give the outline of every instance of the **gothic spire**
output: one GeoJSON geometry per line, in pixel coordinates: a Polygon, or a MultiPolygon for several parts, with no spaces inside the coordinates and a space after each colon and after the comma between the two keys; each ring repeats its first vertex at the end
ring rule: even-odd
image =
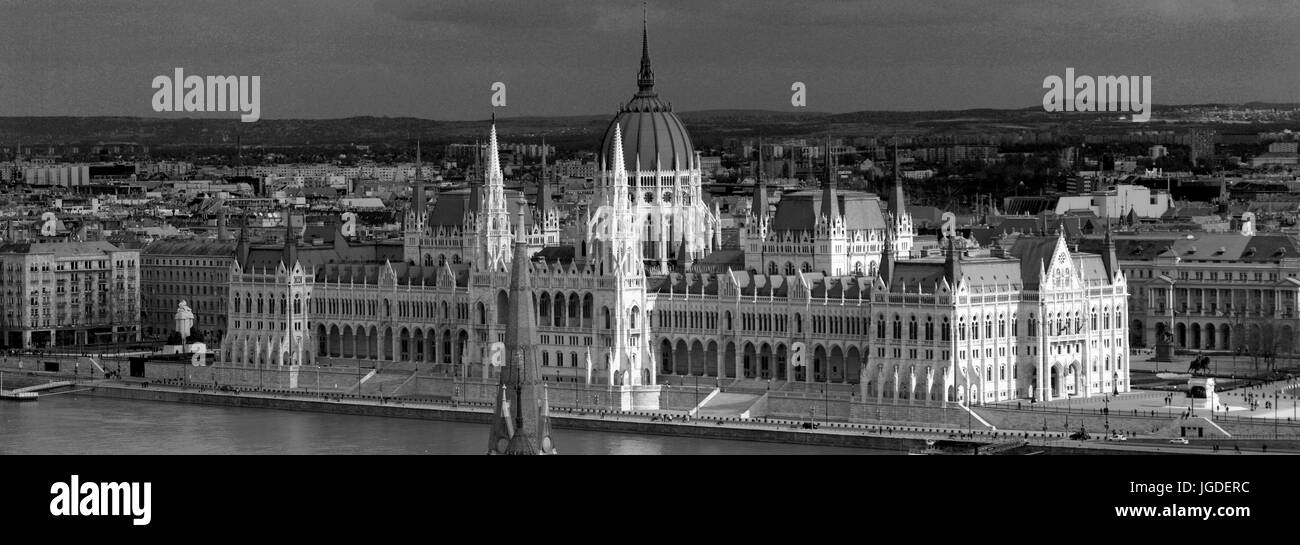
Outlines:
{"type": "Polygon", "coordinates": [[[412,195],[412,210],[416,213],[416,222],[422,222],[424,218],[425,214],[426,199],[424,193],[424,182],[422,166],[422,160],[420,143],[417,139],[416,162],[415,178],[412,195]]]}
{"type": "Polygon", "coordinates": [[[283,254],[283,260],[286,269],[292,270],[298,260],[297,256],[298,234],[294,228],[292,218],[292,208],[286,210],[285,216],[286,232],[283,254]]]}
{"type": "Polygon", "coordinates": [[[826,138],[825,154],[826,164],[826,173],[827,177],[823,185],[823,190],[821,210],[821,214],[829,222],[833,222],[840,217],[838,205],[838,198],[833,161],[833,157],[831,151],[831,141],[829,133],[826,138]]]}
{"type": "Polygon", "coordinates": [[[753,213],[756,219],[760,220],[767,215],[769,206],[766,181],[763,176],[763,141],[760,137],[758,147],[758,166],[756,172],[756,184],[753,203],[753,213]]]}
{"type": "Polygon", "coordinates": [[[541,150],[542,154],[541,169],[538,179],[537,208],[537,216],[540,222],[543,224],[551,208],[551,190],[549,182],[549,174],[547,170],[547,151],[545,140],[542,138],[541,150]]]}
{"type": "Polygon", "coordinates": [[[648,48],[648,29],[647,19],[644,2],[643,4],[643,29],[642,52],[640,67],[638,78],[639,95],[648,96],[654,94],[654,75],[651,65],[648,48]]]}
{"type": "Polygon", "coordinates": [[[495,413],[489,438],[489,454],[556,454],[550,433],[549,412],[545,386],[542,382],[534,350],[537,340],[536,315],[531,285],[529,252],[525,229],[525,216],[526,204],[521,200],[517,211],[518,223],[514,240],[508,302],[504,360],[501,371],[495,413]]]}
{"type": "Polygon", "coordinates": [[[904,191],[900,175],[900,167],[897,141],[895,138],[894,143],[894,193],[893,198],[889,204],[889,212],[893,217],[895,222],[899,221],[904,215],[906,211],[904,191]]]}

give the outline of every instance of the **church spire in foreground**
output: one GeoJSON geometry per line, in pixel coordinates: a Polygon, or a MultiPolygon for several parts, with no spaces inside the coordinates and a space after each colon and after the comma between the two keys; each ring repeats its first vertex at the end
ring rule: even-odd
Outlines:
{"type": "Polygon", "coordinates": [[[515,234],[507,310],[507,326],[501,371],[495,410],[489,442],[489,454],[535,455],[557,453],[551,437],[546,387],[542,382],[534,348],[537,343],[536,314],[534,309],[530,275],[530,260],[524,220],[526,204],[520,201],[518,212],[518,225],[515,234]]]}

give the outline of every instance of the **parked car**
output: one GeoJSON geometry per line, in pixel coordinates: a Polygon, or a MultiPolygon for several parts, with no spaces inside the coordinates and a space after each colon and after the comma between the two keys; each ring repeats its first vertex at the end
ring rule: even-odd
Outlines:
{"type": "Polygon", "coordinates": [[[1170,444],[1179,444],[1186,445],[1190,442],[1185,438],[1180,437],[1169,440],[1170,444]]]}
{"type": "Polygon", "coordinates": [[[1085,431],[1081,429],[1077,432],[1072,433],[1069,437],[1070,439],[1075,440],[1085,441],[1090,439],[1090,435],[1085,431]]]}
{"type": "Polygon", "coordinates": [[[1107,437],[1107,440],[1112,441],[1126,441],[1127,437],[1122,434],[1113,434],[1107,437]]]}

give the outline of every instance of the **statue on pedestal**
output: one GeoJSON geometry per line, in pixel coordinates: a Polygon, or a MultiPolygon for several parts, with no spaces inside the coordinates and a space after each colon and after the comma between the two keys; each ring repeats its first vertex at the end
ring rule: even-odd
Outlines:
{"type": "Polygon", "coordinates": [[[195,321],[194,314],[185,300],[179,302],[177,310],[174,317],[175,330],[180,334],[182,343],[185,343],[190,336],[192,327],[195,321]]]}

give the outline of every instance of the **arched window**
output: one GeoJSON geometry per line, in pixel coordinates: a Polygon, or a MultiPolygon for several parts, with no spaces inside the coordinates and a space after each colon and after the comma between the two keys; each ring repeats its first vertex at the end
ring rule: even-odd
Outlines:
{"type": "Polygon", "coordinates": [[[609,308],[603,305],[602,310],[604,329],[611,329],[611,314],[609,308]]]}
{"type": "Polygon", "coordinates": [[[545,366],[549,366],[549,353],[544,351],[542,353],[542,365],[545,366]]]}
{"type": "Polygon", "coordinates": [[[893,318],[893,335],[892,335],[894,339],[902,339],[902,326],[900,317],[896,314],[893,318]]]}
{"type": "Polygon", "coordinates": [[[934,324],[932,316],[927,316],[926,318],[924,338],[925,340],[930,341],[934,340],[934,324]]]}
{"type": "Polygon", "coordinates": [[[1005,315],[999,315],[998,322],[998,337],[1006,337],[1006,324],[1005,315]]]}
{"type": "Polygon", "coordinates": [[[912,340],[916,340],[918,336],[918,323],[914,315],[910,317],[908,328],[908,339],[912,340]]]}
{"type": "Polygon", "coordinates": [[[1027,335],[1031,337],[1037,337],[1037,321],[1034,314],[1030,313],[1028,317],[1027,326],[1028,330],[1027,335]]]}
{"type": "Polygon", "coordinates": [[[949,318],[945,316],[943,320],[941,332],[941,341],[948,341],[951,339],[950,330],[949,318]]]}
{"type": "Polygon", "coordinates": [[[884,315],[879,315],[877,321],[877,336],[880,340],[886,338],[886,323],[884,315]]]}
{"type": "Polygon", "coordinates": [[[787,262],[785,266],[785,275],[794,275],[796,272],[794,265],[790,262],[787,262]]]}
{"type": "Polygon", "coordinates": [[[1091,313],[1090,322],[1090,326],[1092,330],[1097,330],[1099,325],[1098,320],[1098,315],[1096,309],[1094,308],[1091,313]]]}
{"type": "Polygon", "coordinates": [[[637,323],[639,316],[639,307],[633,306],[630,312],[629,317],[629,328],[634,329],[637,327],[637,323]]]}
{"type": "Polygon", "coordinates": [[[993,381],[992,374],[993,369],[992,365],[991,365],[986,368],[986,380],[988,381],[993,381]]]}
{"type": "Polygon", "coordinates": [[[770,262],[768,266],[768,275],[774,275],[778,274],[779,268],[778,270],[778,265],[774,262],[770,262]]]}
{"type": "Polygon", "coordinates": [[[993,320],[991,315],[985,315],[985,338],[993,338],[993,320]]]}
{"type": "Polygon", "coordinates": [[[806,273],[810,273],[812,270],[812,268],[810,264],[806,262],[805,261],[802,265],[802,271],[806,273]]]}
{"type": "Polygon", "coordinates": [[[1005,365],[1000,365],[999,368],[999,380],[1005,380],[1006,378],[1005,369],[1005,365]]]}
{"type": "Polygon", "coordinates": [[[966,341],[966,332],[965,317],[960,317],[957,329],[958,333],[958,341],[966,341]]]}
{"type": "Polygon", "coordinates": [[[241,311],[241,304],[240,306],[241,299],[236,295],[234,298],[234,312],[236,313],[240,313],[241,311]]]}
{"type": "Polygon", "coordinates": [[[301,303],[302,303],[300,296],[295,296],[294,303],[294,308],[293,310],[294,314],[302,314],[302,307],[301,303]]]}
{"type": "Polygon", "coordinates": [[[733,324],[732,313],[729,311],[725,311],[725,326],[727,330],[731,330],[733,328],[733,324]]]}
{"type": "Polygon", "coordinates": [[[570,352],[570,367],[578,367],[578,355],[574,352],[570,352]]]}

